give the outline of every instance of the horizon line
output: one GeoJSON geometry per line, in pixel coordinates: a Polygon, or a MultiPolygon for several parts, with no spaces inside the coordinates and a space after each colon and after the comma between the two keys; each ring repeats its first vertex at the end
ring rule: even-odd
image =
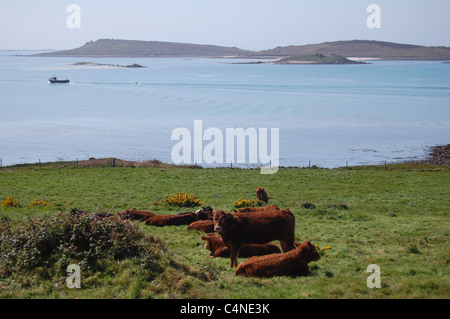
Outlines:
{"type": "Polygon", "coordinates": [[[87,41],[80,45],[80,46],[68,49],[45,48],[37,49],[0,49],[0,51],[66,51],[76,49],[81,47],[91,42],[95,42],[101,40],[124,41],[154,42],[168,43],[191,44],[195,45],[216,46],[221,47],[236,48],[242,50],[249,51],[257,53],[262,51],[271,50],[277,48],[283,47],[298,46],[315,45],[328,43],[339,42],[364,41],[377,42],[381,42],[399,44],[405,45],[420,46],[433,48],[450,48],[450,46],[442,45],[431,45],[417,44],[379,40],[360,39],[344,40],[334,40],[319,42],[300,44],[295,44],[281,45],[266,49],[259,50],[245,49],[235,46],[213,44],[186,42],[172,41],[150,40],[128,39],[104,38],[99,38],[95,40],[91,40],[87,41]]]}

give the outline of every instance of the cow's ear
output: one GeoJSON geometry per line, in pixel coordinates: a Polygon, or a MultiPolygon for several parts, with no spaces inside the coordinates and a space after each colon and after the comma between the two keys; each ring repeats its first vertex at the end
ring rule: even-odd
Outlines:
{"type": "Polygon", "coordinates": [[[201,239],[204,240],[208,240],[208,238],[203,236],[201,239]]]}

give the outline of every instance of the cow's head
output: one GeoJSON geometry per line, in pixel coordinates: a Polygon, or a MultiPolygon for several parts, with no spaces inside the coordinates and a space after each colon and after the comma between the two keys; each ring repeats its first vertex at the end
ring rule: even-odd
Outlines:
{"type": "Polygon", "coordinates": [[[229,222],[227,221],[233,218],[232,214],[224,212],[223,210],[217,210],[219,211],[215,211],[213,215],[214,227],[214,231],[220,233],[226,228],[226,224],[229,222]]]}
{"type": "Polygon", "coordinates": [[[310,241],[306,241],[296,248],[301,250],[303,255],[304,255],[305,259],[307,262],[314,261],[318,261],[321,257],[316,248],[310,241]]]}
{"type": "Polygon", "coordinates": [[[203,209],[200,209],[195,212],[196,218],[200,220],[205,220],[209,219],[211,214],[212,214],[212,208],[210,207],[203,207],[203,209]]]}

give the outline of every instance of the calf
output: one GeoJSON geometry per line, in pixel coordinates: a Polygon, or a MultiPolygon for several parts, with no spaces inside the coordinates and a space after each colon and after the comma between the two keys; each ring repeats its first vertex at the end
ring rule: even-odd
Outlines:
{"type": "Polygon", "coordinates": [[[245,261],[238,266],[235,272],[235,275],[251,276],[256,277],[292,276],[305,276],[309,275],[309,270],[308,263],[312,261],[316,261],[320,259],[320,256],[315,247],[309,241],[305,241],[294,250],[280,254],[276,254],[258,257],[253,257],[245,261]]]}
{"type": "Polygon", "coordinates": [[[128,219],[133,220],[144,221],[156,215],[155,213],[148,211],[128,210],[126,210],[118,214],[122,220],[128,219]]]}
{"type": "Polygon", "coordinates": [[[230,248],[230,256],[231,262],[230,267],[236,267],[238,263],[239,250],[244,243],[248,244],[253,243],[260,244],[264,244],[278,239],[283,252],[286,252],[295,249],[294,237],[295,227],[295,217],[289,209],[284,210],[265,211],[258,213],[237,213],[233,214],[222,211],[218,211],[214,212],[214,221],[215,231],[220,234],[226,246],[230,248]]]}
{"type": "Polygon", "coordinates": [[[202,231],[208,233],[213,233],[214,231],[214,224],[213,220],[201,220],[191,223],[187,228],[187,230],[195,230],[202,231]]]}
{"type": "MultiPolygon", "coordinates": [[[[281,253],[280,249],[275,245],[271,243],[265,244],[243,244],[239,252],[239,257],[244,258],[248,258],[254,256],[261,256],[270,254],[281,253]]],[[[209,235],[201,239],[206,241],[205,248],[211,251],[210,258],[223,257],[230,257],[230,250],[223,242],[221,237],[213,234],[209,234],[209,235]]]]}

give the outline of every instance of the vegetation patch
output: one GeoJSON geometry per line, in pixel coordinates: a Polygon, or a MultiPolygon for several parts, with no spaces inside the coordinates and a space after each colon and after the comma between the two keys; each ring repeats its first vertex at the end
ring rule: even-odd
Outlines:
{"type": "MultiPolygon", "coordinates": [[[[189,281],[191,276],[209,281],[209,277],[195,269],[174,259],[161,240],[154,236],[142,232],[137,225],[129,221],[122,221],[118,217],[100,218],[90,215],[59,214],[52,218],[39,218],[31,219],[17,226],[12,226],[11,221],[1,214],[0,239],[0,278],[6,279],[11,283],[18,280],[22,289],[32,286],[40,286],[50,281],[58,293],[64,294],[68,292],[65,283],[67,276],[67,266],[75,264],[80,266],[82,277],[82,285],[84,289],[94,288],[100,285],[107,285],[113,282],[125,290],[129,279],[122,278],[123,274],[127,274],[141,281],[139,290],[145,290],[147,295],[157,293],[157,289],[151,284],[163,276],[166,280],[163,286],[177,284],[185,275],[189,281]],[[178,272],[180,278],[168,277],[167,273],[178,272]]],[[[137,287],[135,283],[130,292],[136,294],[137,287]]]]}
{"type": "Polygon", "coordinates": [[[450,170],[448,166],[433,166],[407,164],[341,168],[337,169],[283,168],[271,176],[259,174],[259,170],[220,168],[191,169],[183,167],[77,167],[43,163],[29,166],[0,168],[0,201],[10,197],[21,202],[18,207],[0,205],[0,269],[0,298],[250,298],[254,299],[347,298],[448,298],[450,294],[448,280],[450,273],[450,226],[448,217],[450,213],[450,170]],[[257,187],[264,187],[270,194],[270,204],[284,209],[289,207],[295,217],[295,242],[308,240],[317,246],[322,258],[310,264],[311,275],[307,277],[244,278],[235,276],[229,258],[205,258],[210,253],[204,248],[203,233],[199,231],[188,231],[186,226],[154,227],[137,221],[123,222],[114,217],[109,219],[90,219],[86,216],[71,216],[67,213],[74,207],[87,211],[117,214],[126,209],[149,210],[159,214],[176,214],[186,209],[176,206],[151,204],[156,201],[182,190],[205,202],[215,210],[233,211],[235,200],[254,193],[257,187]],[[66,286],[67,264],[79,264],[81,269],[81,289],[70,289],[66,286]],[[381,270],[381,288],[371,289],[367,287],[367,266],[377,264],[381,270]],[[30,205],[36,198],[52,205],[30,205]],[[344,202],[348,209],[340,206],[344,202]]]}

